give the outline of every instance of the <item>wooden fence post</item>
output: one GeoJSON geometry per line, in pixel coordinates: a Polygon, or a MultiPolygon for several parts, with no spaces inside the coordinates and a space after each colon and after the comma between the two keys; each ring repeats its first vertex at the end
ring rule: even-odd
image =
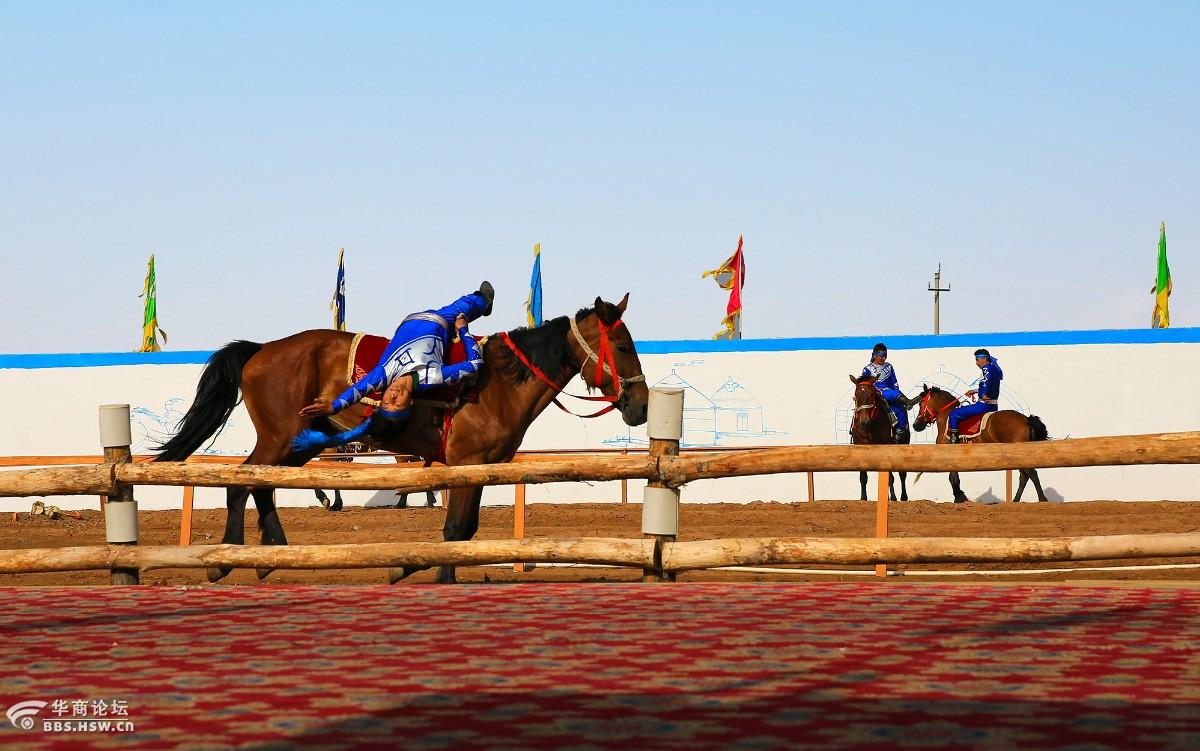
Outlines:
{"type": "MultiPolygon", "coordinates": [[[[514,507],[514,539],[521,539],[525,538],[526,485],[522,483],[514,486],[515,490],[514,507]]],[[[514,562],[513,571],[519,573],[523,573],[534,568],[534,564],[530,564],[523,562],[514,562]]]]}
{"type": "MultiPolygon", "coordinates": [[[[881,471],[878,475],[878,485],[876,527],[876,537],[882,539],[888,537],[889,472],[881,471]]],[[[876,564],[876,577],[887,577],[887,564],[876,564]]]]}
{"type": "MultiPolygon", "coordinates": [[[[643,571],[643,582],[674,581],[676,574],[664,572],[662,564],[663,542],[675,542],[678,531],[680,490],[670,488],[657,481],[649,481],[644,492],[642,526],[643,535],[654,540],[654,567],[643,571]]],[[[648,409],[647,429],[650,440],[650,457],[678,456],[682,429],[684,390],[677,388],[657,387],[650,389],[648,409]]]]}
{"type": "MultiPolygon", "coordinates": [[[[621,502],[623,505],[628,503],[628,480],[622,478],[621,483],[621,502]]],[[[620,455],[624,456],[628,454],[628,448],[623,448],[620,455]]]]}
{"type": "Polygon", "coordinates": [[[1006,502],[1012,502],[1013,498],[1013,493],[1012,482],[1013,478],[1011,469],[1005,469],[1006,485],[1006,491],[1005,498],[1006,502]]]}
{"type": "Polygon", "coordinates": [[[191,544],[194,498],[195,486],[185,486],[183,494],[183,499],[181,515],[180,545],[186,546],[191,544]]]}
{"type": "MultiPolygon", "coordinates": [[[[131,448],[130,408],[128,404],[100,405],[99,412],[100,437],[106,464],[130,463],[132,459],[131,448]]],[[[136,545],[138,541],[138,527],[137,506],[131,485],[122,484],[117,486],[117,492],[106,499],[105,510],[106,540],[111,545],[136,545]]],[[[112,585],[139,584],[139,570],[114,568],[110,570],[112,585]]]]}
{"type": "Polygon", "coordinates": [[[807,475],[808,501],[812,503],[815,499],[814,472],[808,470],[807,475]]]}

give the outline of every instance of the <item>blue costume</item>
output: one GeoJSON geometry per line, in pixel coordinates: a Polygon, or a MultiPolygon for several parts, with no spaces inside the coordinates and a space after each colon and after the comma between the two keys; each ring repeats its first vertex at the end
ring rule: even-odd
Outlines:
{"type": "Polygon", "coordinates": [[[956,437],[960,422],[967,417],[998,411],[998,401],[1003,373],[997,362],[986,349],[980,349],[975,352],[976,358],[987,358],[987,363],[983,365],[981,375],[977,387],[976,402],[955,408],[948,416],[948,430],[956,437]]]}
{"type": "MultiPolygon", "coordinates": [[[[414,394],[447,384],[455,384],[478,373],[484,362],[478,344],[465,328],[460,333],[467,354],[464,362],[444,365],[444,357],[450,346],[455,332],[454,321],[460,313],[470,322],[491,312],[491,285],[484,283],[483,290],[467,295],[442,308],[412,314],[402,321],[383,353],[378,364],[363,377],[340,394],[332,403],[334,414],[354,405],[370,394],[383,392],[400,377],[414,378],[414,394]]],[[[336,446],[359,440],[371,430],[372,423],[377,421],[401,424],[411,412],[411,408],[390,411],[377,408],[369,420],[353,429],[331,436],[316,430],[304,430],[291,442],[294,451],[336,446]]]]}
{"type": "Polygon", "coordinates": [[[399,376],[415,374],[416,393],[445,384],[453,384],[477,373],[483,362],[477,343],[464,329],[463,340],[467,355],[466,362],[443,366],[443,358],[452,341],[454,320],[461,313],[470,321],[480,317],[487,306],[486,299],[476,293],[462,297],[444,308],[410,315],[402,321],[381,357],[379,363],[361,379],[338,396],[333,403],[334,413],[339,412],[372,393],[385,391],[399,376]]]}
{"type": "MultiPolygon", "coordinates": [[[[895,418],[895,428],[896,432],[908,429],[908,417],[907,412],[900,400],[903,394],[893,367],[890,363],[877,364],[872,361],[865,366],[861,375],[875,378],[875,385],[889,406],[895,418]]],[[[877,344],[872,352],[872,357],[881,354],[887,356],[887,348],[882,344],[877,344]]]]}

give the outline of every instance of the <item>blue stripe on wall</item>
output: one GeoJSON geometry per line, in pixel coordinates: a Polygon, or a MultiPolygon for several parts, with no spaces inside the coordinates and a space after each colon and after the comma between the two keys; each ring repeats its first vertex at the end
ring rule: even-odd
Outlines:
{"type": "Polygon", "coordinates": [[[212,353],[208,351],[179,351],[177,352],[153,352],[49,354],[20,354],[0,355],[0,368],[24,369],[87,367],[155,364],[153,365],[204,364],[212,353]]]}
{"type": "MultiPolygon", "coordinates": [[[[749,339],[737,341],[687,340],[642,341],[635,344],[640,354],[746,352],[870,350],[875,343],[882,340],[893,350],[947,348],[1001,348],[1007,346],[1024,346],[1114,344],[1200,343],[1200,327],[1186,328],[974,333],[970,334],[914,335],[859,337],[824,337],[749,339]]],[[[0,354],[0,369],[29,369],[142,365],[204,364],[211,355],[211,350],[148,353],[0,354]]]]}
{"type": "Polygon", "coordinates": [[[817,337],[743,340],[739,341],[691,340],[638,342],[636,346],[640,354],[830,350],[861,350],[868,353],[876,342],[884,341],[891,350],[953,348],[998,348],[1006,346],[1022,346],[1112,344],[1200,343],[1200,328],[1178,328],[1174,329],[1137,329],[1070,331],[1004,332],[961,334],[877,336],[869,337],[817,337]]]}

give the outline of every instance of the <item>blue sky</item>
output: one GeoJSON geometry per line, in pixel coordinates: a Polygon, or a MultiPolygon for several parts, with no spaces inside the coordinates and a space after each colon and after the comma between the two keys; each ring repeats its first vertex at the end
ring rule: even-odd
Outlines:
{"type": "Polygon", "coordinates": [[[0,3],[0,60],[5,114],[0,120],[0,269],[14,304],[2,319],[4,352],[124,351],[139,344],[145,259],[157,254],[160,322],[170,335],[168,349],[206,349],[235,338],[264,340],[327,324],[338,249],[346,247],[349,328],[387,334],[408,311],[441,305],[488,277],[498,287],[497,311],[475,328],[485,332],[521,324],[534,242],[542,242],[546,314],[555,316],[630,291],[629,327],[638,339],[707,338],[718,329],[725,295],[701,276],[747,237],[746,336],[762,337],[928,333],[932,296],[924,290],[940,260],[953,291],[942,299],[943,332],[1145,327],[1149,324],[1159,221],[1167,221],[1174,326],[1200,326],[1200,266],[1193,251],[1200,242],[1200,61],[1194,38],[1200,3],[1014,3],[988,8],[951,3],[881,4],[558,3],[328,4],[309,3],[0,3]]]}

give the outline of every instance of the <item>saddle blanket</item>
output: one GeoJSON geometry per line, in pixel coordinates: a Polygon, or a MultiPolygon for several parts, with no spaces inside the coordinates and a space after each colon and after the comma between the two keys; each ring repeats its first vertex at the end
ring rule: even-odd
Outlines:
{"type": "Polygon", "coordinates": [[[960,441],[972,440],[978,437],[986,428],[987,424],[992,416],[998,412],[989,412],[981,415],[977,415],[969,417],[961,421],[959,425],[960,441]]]}

